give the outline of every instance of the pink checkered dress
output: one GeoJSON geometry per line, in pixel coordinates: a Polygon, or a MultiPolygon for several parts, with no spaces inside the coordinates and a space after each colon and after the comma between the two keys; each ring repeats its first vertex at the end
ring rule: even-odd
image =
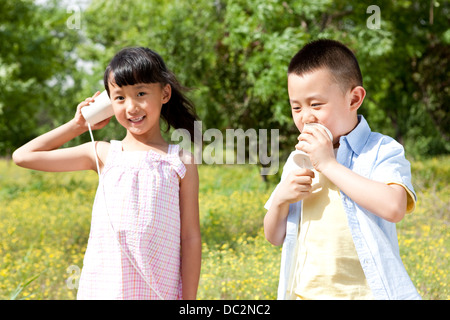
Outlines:
{"type": "Polygon", "coordinates": [[[187,170],[178,155],[179,149],[178,145],[170,145],[167,156],[151,151],[141,151],[123,152],[121,141],[111,141],[111,146],[105,166],[102,173],[93,208],[91,229],[80,280],[77,299],[181,299],[182,290],[180,267],[180,220],[179,197],[179,182],[184,176],[187,170]]]}

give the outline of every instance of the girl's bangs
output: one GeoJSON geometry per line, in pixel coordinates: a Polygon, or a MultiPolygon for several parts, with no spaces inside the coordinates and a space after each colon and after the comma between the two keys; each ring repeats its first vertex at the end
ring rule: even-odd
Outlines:
{"type": "Polygon", "coordinates": [[[115,69],[112,65],[109,75],[108,83],[114,83],[120,87],[130,85],[134,85],[140,83],[155,83],[159,81],[152,76],[154,72],[148,68],[142,68],[146,66],[139,66],[121,65],[116,67],[115,69]]]}
{"type": "Polygon", "coordinates": [[[152,61],[148,55],[144,53],[136,54],[137,53],[132,51],[130,52],[122,52],[125,54],[116,56],[111,62],[105,73],[105,83],[114,83],[120,87],[130,85],[134,85],[140,83],[158,83],[163,82],[163,79],[159,79],[161,72],[161,67],[158,62],[152,61]]]}

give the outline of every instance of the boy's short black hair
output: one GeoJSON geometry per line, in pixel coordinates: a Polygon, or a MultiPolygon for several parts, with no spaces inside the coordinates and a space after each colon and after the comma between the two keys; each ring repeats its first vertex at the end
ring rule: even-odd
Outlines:
{"type": "Polygon", "coordinates": [[[357,59],[351,50],[343,44],[335,40],[321,39],[310,42],[306,45],[292,58],[288,68],[288,74],[295,74],[299,76],[316,70],[322,68],[327,68],[331,73],[336,81],[344,91],[355,88],[354,87],[363,85],[362,76],[357,59]]]}

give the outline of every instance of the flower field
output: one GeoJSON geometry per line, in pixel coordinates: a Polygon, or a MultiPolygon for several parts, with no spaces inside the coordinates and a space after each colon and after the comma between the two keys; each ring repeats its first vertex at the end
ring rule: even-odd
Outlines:
{"type": "MultiPolygon", "coordinates": [[[[77,282],[89,233],[91,209],[97,184],[97,175],[92,172],[60,173],[45,173],[22,169],[7,161],[0,160],[0,299],[75,299],[77,282]]],[[[268,184],[262,182],[256,166],[214,166],[200,165],[199,169],[200,179],[200,214],[203,248],[202,271],[198,294],[198,299],[275,299],[278,277],[281,248],[270,245],[264,238],[263,230],[264,204],[277,182],[278,177],[270,175],[268,184]]],[[[398,224],[398,236],[402,258],[407,270],[420,293],[424,299],[450,299],[449,284],[450,239],[448,230],[450,207],[450,191],[447,184],[450,179],[450,157],[413,162],[413,180],[419,200],[415,211],[398,224]]]]}

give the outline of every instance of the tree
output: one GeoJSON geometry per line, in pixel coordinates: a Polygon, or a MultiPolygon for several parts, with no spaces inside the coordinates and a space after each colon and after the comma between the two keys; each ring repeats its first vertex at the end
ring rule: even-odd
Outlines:
{"type": "Polygon", "coordinates": [[[58,122],[58,117],[61,113],[59,108],[68,101],[65,96],[68,76],[74,74],[75,64],[70,55],[71,49],[77,40],[77,34],[68,29],[66,25],[66,11],[50,3],[46,6],[39,6],[30,0],[17,1],[13,0],[1,0],[0,5],[0,40],[1,44],[0,53],[0,155],[11,154],[14,149],[32,138],[43,129],[58,122]]]}
{"type": "Polygon", "coordinates": [[[355,53],[360,63],[368,96],[360,111],[369,119],[373,129],[391,135],[404,144],[412,154],[437,154],[450,151],[450,143],[448,139],[449,122],[448,101],[448,86],[449,32],[448,28],[449,4],[435,1],[379,1],[377,6],[373,6],[370,1],[265,1],[259,0],[247,1],[231,0],[227,2],[224,24],[224,31],[218,56],[224,59],[218,70],[235,70],[231,87],[222,86],[223,92],[214,96],[222,97],[233,91],[236,103],[223,103],[222,114],[226,114],[233,124],[238,123],[246,128],[259,125],[279,127],[287,145],[287,149],[292,149],[297,133],[291,122],[286,90],[286,71],[290,58],[308,41],[320,38],[331,38],[347,44],[355,53]],[[377,24],[373,24],[373,19],[378,19],[377,24]]]}
{"type": "MultiPolygon", "coordinates": [[[[322,0],[318,1],[296,0],[201,0],[194,2],[185,0],[173,1],[151,0],[92,0],[87,9],[82,12],[80,32],[72,32],[65,27],[61,12],[56,6],[40,7],[29,1],[14,2],[7,0],[1,9],[9,13],[1,17],[0,39],[5,43],[15,43],[11,49],[0,48],[1,67],[0,82],[8,84],[0,86],[0,103],[15,101],[9,107],[4,107],[0,130],[3,151],[20,143],[15,137],[21,131],[23,140],[38,132],[35,117],[30,117],[16,125],[5,120],[14,118],[13,110],[38,116],[42,124],[54,124],[73,112],[77,103],[101,88],[104,69],[115,53],[126,46],[146,46],[158,51],[183,84],[194,89],[189,94],[196,104],[204,128],[280,129],[280,149],[288,152],[293,149],[298,133],[292,124],[286,86],[288,64],[292,56],[307,42],[320,38],[330,38],[343,42],[355,52],[362,70],[367,97],[360,111],[367,117],[372,129],[392,136],[404,144],[409,153],[415,155],[448,153],[450,149],[448,99],[448,68],[450,33],[448,27],[449,3],[435,0],[423,1],[416,0],[379,1],[373,6],[372,1],[322,0]],[[91,73],[83,73],[74,69],[74,58],[91,64],[91,73]],[[47,105],[54,96],[61,96],[61,90],[64,98],[50,104],[65,112],[58,112],[50,119],[47,105]],[[25,61],[29,66],[30,73],[17,72],[25,61]],[[74,84],[66,85],[69,77],[74,84]],[[24,107],[26,97],[29,107],[24,107]],[[46,27],[37,28],[40,23],[46,27]],[[30,32],[34,27],[38,32],[30,32]]],[[[120,137],[124,132],[115,121],[96,134],[99,139],[120,137]]]]}

